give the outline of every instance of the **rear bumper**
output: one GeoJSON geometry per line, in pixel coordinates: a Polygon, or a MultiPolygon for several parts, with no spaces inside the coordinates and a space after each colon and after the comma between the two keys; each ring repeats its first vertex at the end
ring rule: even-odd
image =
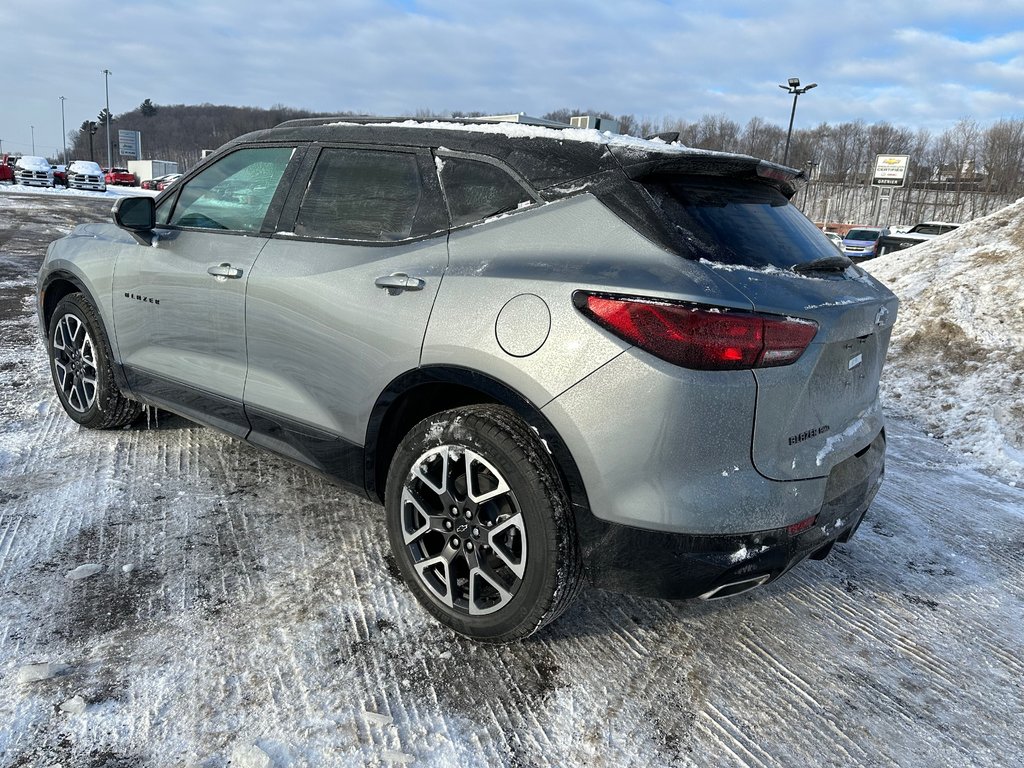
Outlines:
{"type": "Polygon", "coordinates": [[[806,558],[824,559],[835,544],[848,541],[860,524],[881,483],[884,472],[885,439],[884,430],[865,449],[834,467],[827,480],[824,503],[812,519],[784,528],[739,534],[691,535],[660,532],[603,522],[583,512],[577,519],[588,579],[595,586],[625,593],[673,599],[726,597],[775,580],[806,558]]]}

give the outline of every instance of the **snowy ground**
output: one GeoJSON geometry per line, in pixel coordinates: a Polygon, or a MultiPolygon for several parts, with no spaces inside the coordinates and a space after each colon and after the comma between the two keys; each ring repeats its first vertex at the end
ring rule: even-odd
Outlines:
{"type": "Polygon", "coordinates": [[[997,212],[971,222],[935,240],[864,263],[865,267],[894,290],[901,299],[900,316],[893,337],[883,389],[888,403],[900,414],[917,419],[932,435],[1010,483],[1024,488],[1024,198],[997,212]]]}
{"type": "Polygon", "coordinates": [[[9,195],[45,197],[50,198],[58,197],[106,199],[113,201],[121,197],[130,196],[155,196],[160,193],[155,190],[145,190],[138,187],[110,186],[103,192],[66,188],[62,186],[50,187],[31,186],[22,184],[14,185],[5,183],[0,185],[0,195],[9,195]]]}
{"type": "Polygon", "coordinates": [[[908,420],[891,420],[887,481],[860,532],[826,561],[806,563],[776,585],[729,601],[670,603],[589,590],[557,624],[520,645],[494,648],[455,638],[424,617],[398,579],[387,552],[380,508],[273,457],[172,416],[114,434],[80,431],[61,411],[53,395],[33,316],[32,285],[46,242],[77,220],[104,218],[107,201],[11,197],[0,192],[0,766],[173,767],[178,766],[563,766],[1007,766],[1024,764],[1024,490],[978,472],[908,420]]]}

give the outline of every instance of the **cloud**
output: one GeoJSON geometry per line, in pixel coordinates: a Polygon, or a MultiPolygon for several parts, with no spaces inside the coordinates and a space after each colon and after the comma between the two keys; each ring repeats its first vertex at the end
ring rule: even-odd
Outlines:
{"type": "Polygon", "coordinates": [[[545,112],[565,106],[589,106],[614,112],[695,120],[705,113],[724,113],[741,124],[756,115],[780,124],[787,123],[791,100],[775,86],[794,75],[821,86],[799,100],[798,125],[859,119],[941,130],[965,114],[983,123],[1024,112],[1024,0],[995,3],[915,0],[896,4],[843,0],[826,5],[798,0],[697,2],[670,1],[520,0],[514,4],[464,0],[285,2],[226,0],[205,4],[174,0],[141,0],[131,3],[7,0],[0,8],[3,29],[33,30],[32,46],[6,51],[5,107],[0,116],[4,147],[26,151],[30,124],[44,148],[60,147],[60,95],[66,96],[67,126],[72,129],[104,107],[103,68],[110,69],[110,105],[116,115],[149,98],[159,104],[205,102],[268,107],[277,104],[323,111],[353,110],[385,114],[408,113],[417,109],[545,112]]]}

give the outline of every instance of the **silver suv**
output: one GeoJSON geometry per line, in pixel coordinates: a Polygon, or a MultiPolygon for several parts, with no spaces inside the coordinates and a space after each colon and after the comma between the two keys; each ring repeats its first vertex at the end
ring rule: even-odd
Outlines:
{"type": "Polygon", "coordinates": [[[391,547],[405,581],[427,610],[457,632],[491,642],[525,637],[564,612],[585,580],[602,587],[669,598],[728,597],[777,578],[806,557],[821,558],[855,532],[882,479],[885,441],[877,387],[898,302],[889,291],[845,257],[790,203],[798,172],[754,159],[581,130],[493,124],[296,120],[233,141],[158,198],[121,198],[113,209],[114,224],[84,225],[50,246],[39,276],[38,305],[57,393],[70,418],[89,428],[116,428],[134,421],[144,403],[166,409],[308,465],[384,504],[391,547]]]}

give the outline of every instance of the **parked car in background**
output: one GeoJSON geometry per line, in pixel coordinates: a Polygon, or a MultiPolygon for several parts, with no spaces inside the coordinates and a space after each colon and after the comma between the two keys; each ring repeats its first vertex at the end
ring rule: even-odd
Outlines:
{"type": "Polygon", "coordinates": [[[160,176],[153,179],[148,179],[141,181],[140,188],[150,190],[157,190],[157,185],[162,179],[163,181],[164,176],[160,176]]]}
{"type": "Polygon", "coordinates": [[[104,173],[105,183],[109,186],[115,185],[120,186],[137,186],[137,181],[133,173],[124,168],[116,168],[104,169],[104,173]]]}
{"type": "Polygon", "coordinates": [[[0,182],[16,183],[15,172],[15,167],[16,159],[5,153],[0,160],[0,182]]]}
{"type": "Polygon", "coordinates": [[[60,185],[66,188],[68,185],[66,166],[59,164],[54,164],[50,166],[53,171],[54,181],[54,187],[60,185]]]}
{"type": "Polygon", "coordinates": [[[876,245],[879,237],[889,234],[889,230],[885,228],[869,227],[855,227],[848,231],[843,240],[843,253],[854,261],[862,261],[876,257],[876,245]]]}
{"type": "Polygon", "coordinates": [[[833,232],[825,232],[826,236],[833,245],[841,252],[843,252],[843,241],[842,237],[838,234],[833,232]]]}
{"type": "Polygon", "coordinates": [[[168,188],[180,179],[183,174],[177,173],[169,174],[161,178],[156,185],[156,189],[162,191],[168,188]]]}
{"type": "Polygon", "coordinates": [[[821,559],[855,533],[882,480],[886,439],[878,384],[899,302],[888,289],[836,250],[793,204],[798,172],[756,159],[589,131],[472,123],[298,120],[240,137],[158,196],[121,197],[113,207],[113,224],[86,224],[50,246],[38,279],[38,312],[57,396],[70,418],[88,428],[122,428],[140,415],[143,403],[170,410],[306,464],[382,503],[396,570],[427,611],[453,630],[484,641],[511,641],[533,633],[568,608],[586,576],[599,587],[676,599],[730,597],[777,579],[806,558],[821,559]]]}
{"type": "Polygon", "coordinates": [[[35,156],[23,156],[16,161],[15,170],[16,180],[18,184],[54,187],[54,174],[50,163],[46,158],[35,156]]]}
{"type": "Polygon", "coordinates": [[[107,190],[103,172],[99,165],[93,161],[75,160],[68,167],[68,187],[75,189],[101,191],[107,190]]]}
{"type": "Polygon", "coordinates": [[[921,222],[906,232],[896,233],[890,233],[879,238],[877,245],[877,252],[879,256],[896,251],[908,248],[930,240],[937,236],[956,229],[960,224],[937,221],[921,222]]]}

